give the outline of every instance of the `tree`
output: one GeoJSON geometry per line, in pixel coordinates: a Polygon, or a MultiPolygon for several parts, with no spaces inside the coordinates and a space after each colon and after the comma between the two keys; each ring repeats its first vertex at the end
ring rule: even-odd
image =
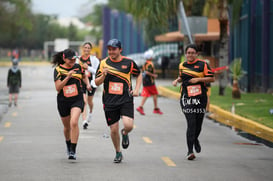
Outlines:
{"type": "Polygon", "coordinates": [[[232,96],[235,99],[240,99],[241,97],[241,95],[239,87],[239,80],[247,73],[242,69],[241,62],[242,64],[242,59],[240,58],[235,59],[231,64],[230,67],[230,75],[233,81],[232,96]]]}
{"type": "Polygon", "coordinates": [[[32,27],[31,18],[31,9],[30,11],[31,1],[29,0],[1,0],[0,3],[0,22],[1,26],[0,31],[0,46],[4,45],[5,46],[16,46],[18,37],[22,31],[24,29],[28,31],[30,31],[32,27]]]}

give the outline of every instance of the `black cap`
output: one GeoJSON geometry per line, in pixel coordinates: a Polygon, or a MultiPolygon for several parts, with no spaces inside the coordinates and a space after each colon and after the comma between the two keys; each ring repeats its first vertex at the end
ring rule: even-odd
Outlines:
{"type": "Polygon", "coordinates": [[[108,41],[107,46],[108,47],[109,46],[119,48],[121,48],[121,42],[117,39],[112,39],[108,41]]]}
{"type": "Polygon", "coordinates": [[[70,49],[65,49],[63,52],[63,57],[69,59],[77,58],[76,57],[76,52],[74,50],[70,49]]]}

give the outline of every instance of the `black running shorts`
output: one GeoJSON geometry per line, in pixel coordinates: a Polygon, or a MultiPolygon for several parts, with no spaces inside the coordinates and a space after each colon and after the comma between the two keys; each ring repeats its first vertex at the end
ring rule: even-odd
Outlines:
{"type": "Polygon", "coordinates": [[[83,99],[80,99],[76,101],[57,101],[57,105],[60,116],[63,117],[69,116],[72,108],[75,107],[79,107],[81,110],[82,113],[84,108],[84,103],[83,99]]]}
{"type": "Polygon", "coordinates": [[[107,124],[109,126],[119,121],[121,116],[126,116],[134,119],[134,106],[133,102],[127,102],[129,103],[124,103],[124,104],[113,107],[109,106],[104,106],[105,115],[107,124]]]}
{"type": "Polygon", "coordinates": [[[87,84],[83,84],[83,87],[82,88],[84,95],[87,91],[87,95],[90,96],[94,96],[95,92],[96,92],[96,88],[95,88],[91,86],[92,88],[92,90],[90,91],[87,90],[86,85],[87,84]]]}

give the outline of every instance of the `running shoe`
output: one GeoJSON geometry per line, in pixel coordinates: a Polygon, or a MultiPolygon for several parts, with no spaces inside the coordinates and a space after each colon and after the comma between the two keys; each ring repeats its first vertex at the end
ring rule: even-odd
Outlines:
{"type": "Polygon", "coordinates": [[[83,129],[87,129],[88,127],[88,123],[85,119],[83,122],[83,129]]]}
{"type": "Polygon", "coordinates": [[[92,120],[92,114],[89,114],[88,117],[87,121],[89,124],[92,120]]]}
{"type": "Polygon", "coordinates": [[[69,157],[70,153],[70,147],[67,146],[67,154],[69,157]]]}
{"type": "Polygon", "coordinates": [[[113,162],[116,163],[120,163],[122,161],[123,157],[121,152],[116,152],[116,155],[113,162]]]}
{"type": "Polygon", "coordinates": [[[188,153],[186,158],[189,160],[193,160],[197,157],[195,157],[194,153],[188,153]]]}
{"type": "Polygon", "coordinates": [[[200,143],[197,139],[194,144],[194,147],[197,153],[200,153],[201,152],[201,148],[200,143]]]}
{"type": "Polygon", "coordinates": [[[145,115],[143,108],[144,107],[139,106],[136,110],[142,115],[145,115]]]}
{"type": "Polygon", "coordinates": [[[76,153],[75,153],[72,151],[70,151],[68,159],[72,160],[76,160],[76,153]]]}
{"type": "Polygon", "coordinates": [[[10,103],[9,101],[8,107],[11,107],[12,105],[11,101],[10,103]]]}
{"type": "Polygon", "coordinates": [[[129,145],[129,137],[127,133],[127,135],[123,134],[124,129],[121,130],[122,138],[122,147],[125,149],[127,149],[129,145]]]}
{"type": "Polygon", "coordinates": [[[160,112],[162,111],[158,108],[155,108],[153,112],[153,113],[162,115],[163,113],[164,112],[160,112]]]}

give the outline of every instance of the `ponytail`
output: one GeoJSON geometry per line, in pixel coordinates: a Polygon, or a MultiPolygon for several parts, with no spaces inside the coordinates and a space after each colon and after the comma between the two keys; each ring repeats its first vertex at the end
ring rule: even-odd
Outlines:
{"type": "Polygon", "coordinates": [[[57,52],[54,56],[53,54],[53,59],[51,63],[54,65],[52,66],[57,66],[61,64],[64,64],[65,63],[63,59],[63,53],[64,53],[62,50],[61,52],[57,52]]]}

